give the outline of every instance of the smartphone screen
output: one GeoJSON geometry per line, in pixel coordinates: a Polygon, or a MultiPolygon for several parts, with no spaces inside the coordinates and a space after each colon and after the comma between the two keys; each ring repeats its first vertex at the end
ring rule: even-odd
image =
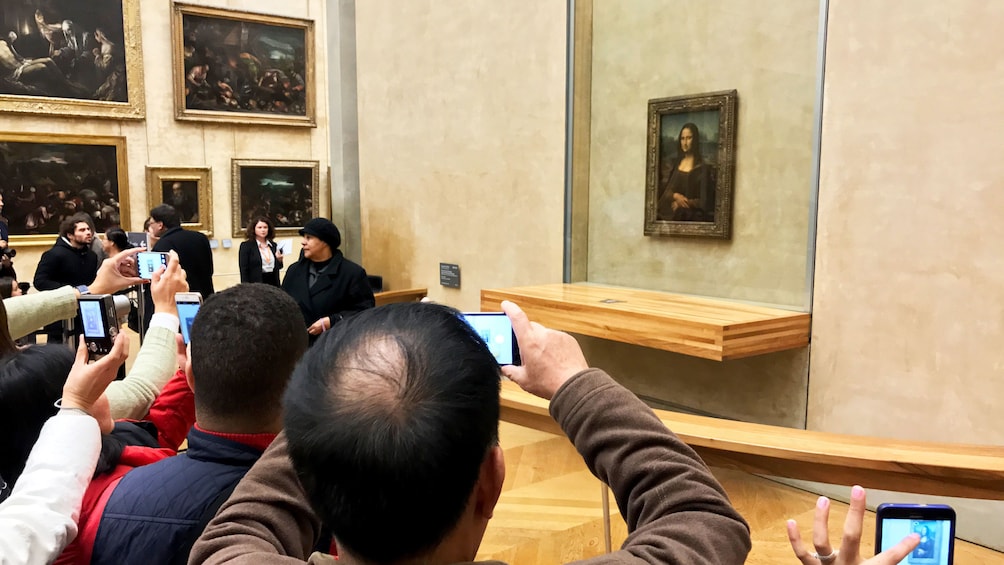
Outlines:
{"type": "Polygon", "coordinates": [[[98,300],[79,301],[79,308],[81,316],[83,328],[83,333],[86,338],[106,338],[107,335],[102,314],[103,303],[98,300]]]}
{"type": "Polygon", "coordinates": [[[520,359],[518,345],[509,318],[503,313],[464,313],[463,316],[465,320],[483,340],[492,354],[500,365],[520,365],[520,359]]]}
{"type": "Polygon", "coordinates": [[[138,276],[143,279],[148,280],[152,280],[152,274],[158,270],[163,265],[167,265],[168,257],[167,253],[155,252],[139,252],[137,256],[138,276]]]}
{"type": "Polygon", "coordinates": [[[917,547],[901,562],[910,565],[952,565],[954,555],[955,513],[950,507],[942,505],[908,505],[893,504],[880,506],[877,510],[877,552],[881,552],[894,546],[907,536],[914,533],[920,535],[920,541],[917,547]]]}
{"type": "Polygon", "coordinates": [[[190,333],[192,324],[201,305],[200,301],[179,297],[176,303],[177,305],[181,331],[184,341],[187,345],[190,341],[190,333]]]}

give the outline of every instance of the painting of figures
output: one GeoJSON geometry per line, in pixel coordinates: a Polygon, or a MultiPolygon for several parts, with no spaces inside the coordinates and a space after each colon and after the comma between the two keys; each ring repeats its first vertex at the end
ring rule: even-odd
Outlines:
{"type": "Polygon", "coordinates": [[[139,60],[138,30],[126,24],[138,21],[138,4],[112,0],[4,0],[0,5],[0,96],[13,104],[0,104],[1,110],[19,112],[94,115],[101,117],[142,117],[142,72],[139,60]],[[129,83],[137,79],[138,90],[129,83]]]}
{"type": "Polygon", "coordinates": [[[86,212],[94,219],[96,231],[101,234],[109,227],[129,223],[125,199],[126,171],[125,139],[120,137],[73,136],[0,133],[0,193],[3,199],[3,215],[7,221],[12,243],[52,242],[63,219],[78,212],[86,212]]]}
{"type": "Polygon", "coordinates": [[[233,236],[242,237],[251,218],[262,216],[268,217],[273,223],[277,234],[286,236],[293,235],[312,218],[319,215],[319,165],[317,161],[255,161],[234,159],[233,164],[233,236]]]}
{"type": "Polygon", "coordinates": [[[314,122],[313,21],[238,12],[175,3],[175,81],[177,117],[183,119],[313,126],[314,122]]]}

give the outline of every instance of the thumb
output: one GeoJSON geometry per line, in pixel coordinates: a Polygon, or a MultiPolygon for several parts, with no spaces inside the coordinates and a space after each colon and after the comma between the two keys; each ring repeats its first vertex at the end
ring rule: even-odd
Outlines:
{"type": "Polygon", "coordinates": [[[83,335],[79,335],[78,338],[78,345],[75,358],[75,363],[83,365],[87,364],[88,358],[88,351],[86,345],[86,341],[83,335]]]}
{"type": "Polygon", "coordinates": [[[501,369],[502,374],[522,387],[527,380],[527,371],[524,366],[504,365],[501,369]]]}

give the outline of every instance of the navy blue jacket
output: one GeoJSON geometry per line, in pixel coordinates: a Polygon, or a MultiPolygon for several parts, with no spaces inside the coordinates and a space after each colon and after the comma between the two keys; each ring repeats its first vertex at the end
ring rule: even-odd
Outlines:
{"type": "Polygon", "coordinates": [[[132,470],[126,474],[112,492],[104,509],[93,548],[92,564],[141,563],[151,565],[184,562],[198,534],[193,531],[207,515],[209,505],[222,505],[221,493],[229,493],[261,455],[260,450],[197,430],[193,427],[189,432],[187,452],[132,470]]]}

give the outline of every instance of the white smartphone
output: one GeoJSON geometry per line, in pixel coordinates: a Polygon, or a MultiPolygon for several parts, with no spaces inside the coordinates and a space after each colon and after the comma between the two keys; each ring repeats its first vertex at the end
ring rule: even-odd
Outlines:
{"type": "Polygon", "coordinates": [[[185,292],[183,293],[176,293],[175,297],[180,323],[181,333],[186,344],[190,343],[190,335],[191,327],[201,305],[202,299],[201,294],[197,292],[185,292]]]}

